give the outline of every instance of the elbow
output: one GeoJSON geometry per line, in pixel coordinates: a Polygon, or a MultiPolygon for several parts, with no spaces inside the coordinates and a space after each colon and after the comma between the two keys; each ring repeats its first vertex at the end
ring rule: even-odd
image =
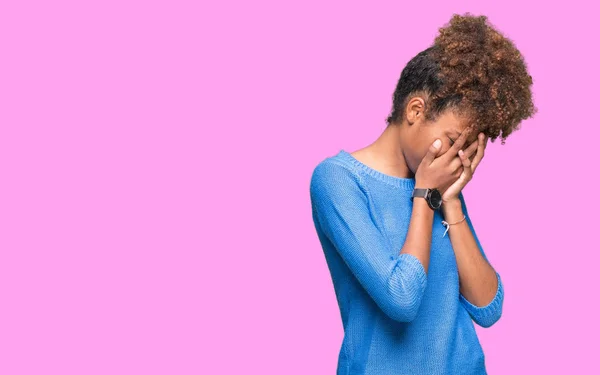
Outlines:
{"type": "Polygon", "coordinates": [[[494,315],[488,316],[484,318],[479,318],[474,320],[478,325],[484,328],[488,328],[491,327],[501,318],[502,312],[501,310],[498,310],[494,315]]]}
{"type": "Polygon", "coordinates": [[[424,268],[418,259],[410,254],[405,253],[400,255],[398,262],[393,269],[387,285],[387,293],[388,301],[386,310],[386,314],[391,318],[400,322],[411,322],[417,317],[419,309],[427,284],[427,277],[424,268]]]}
{"type": "Polygon", "coordinates": [[[493,301],[487,306],[493,311],[485,318],[487,319],[482,319],[479,325],[484,328],[488,328],[494,325],[501,318],[503,309],[504,295],[504,288],[499,274],[497,272],[496,274],[498,285],[493,301]]]}
{"type": "Polygon", "coordinates": [[[405,323],[412,322],[417,317],[420,305],[421,305],[421,298],[410,296],[406,296],[402,298],[394,298],[391,303],[387,307],[385,313],[392,319],[396,321],[405,323]]]}
{"type": "Polygon", "coordinates": [[[496,300],[492,303],[496,306],[489,305],[485,307],[478,307],[471,304],[465,299],[461,296],[463,303],[472,319],[476,324],[484,328],[488,328],[493,326],[500,319],[502,315],[502,300],[496,300]]]}
{"type": "Polygon", "coordinates": [[[488,305],[480,307],[472,304],[460,293],[460,299],[463,305],[468,311],[475,323],[484,328],[488,328],[494,325],[502,316],[504,297],[504,287],[499,275],[497,273],[498,283],[498,287],[495,295],[493,299],[488,305]]]}

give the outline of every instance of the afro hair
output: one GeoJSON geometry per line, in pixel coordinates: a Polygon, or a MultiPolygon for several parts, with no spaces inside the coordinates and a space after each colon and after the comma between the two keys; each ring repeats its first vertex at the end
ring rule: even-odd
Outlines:
{"type": "Polygon", "coordinates": [[[391,114],[385,119],[388,125],[403,123],[405,115],[405,107],[410,99],[416,96],[424,97],[426,103],[424,114],[426,120],[433,121],[447,109],[451,110],[468,119],[475,128],[489,137],[492,142],[500,136],[502,145],[511,133],[519,128],[521,121],[533,116],[537,111],[532,99],[531,85],[533,81],[527,70],[523,57],[511,40],[504,36],[488,23],[487,16],[476,16],[466,13],[464,16],[454,14],[448,24],[441,28],[433,44],[410,60],[402,72],[393,95],[393,105],[391,114]]]}

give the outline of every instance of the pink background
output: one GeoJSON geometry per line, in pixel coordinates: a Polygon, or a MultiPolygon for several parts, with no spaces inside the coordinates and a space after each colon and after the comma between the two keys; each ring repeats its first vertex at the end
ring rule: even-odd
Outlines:
{"type": "Polygon", "coordinates": [[[308,2],[210,2],[154,1],[13,1],[0,4],[0,297],[0,374],[334,374],[343,331],[330,277],[311,219],[308,183],[313,169],[320,160],[343,149],[351,152],[372,142],[384,128],[395,84],[406,62],[429,44],[453,13],[483,14],[520,48],[532,73],[538,114],[507,139],[507,145],[491,144],[474,180],[464,190],[471,218],[492,265],[502,274],[506,292],[503,318],[490,329],[477,328],[491,374],[598,374],[598,333],[598,191],[594,175],[598,170],[598,12],[591,1],[543,2],[504,1],[492,4],[477,2],[308,2]]]}

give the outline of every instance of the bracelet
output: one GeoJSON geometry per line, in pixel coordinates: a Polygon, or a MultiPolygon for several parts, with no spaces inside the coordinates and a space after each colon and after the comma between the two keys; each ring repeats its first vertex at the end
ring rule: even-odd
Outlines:
{"type": "Polygon", "coordinates": [[[466,215],[463,215],[463,219],[455,223],[449,223],[443,220],[442,223],[446,228],[446,230],[443,235],[442,237],[444,237],[448,231],[450,226],[450,225],[454,225],[460,223],[466,219],[466,215]]]}

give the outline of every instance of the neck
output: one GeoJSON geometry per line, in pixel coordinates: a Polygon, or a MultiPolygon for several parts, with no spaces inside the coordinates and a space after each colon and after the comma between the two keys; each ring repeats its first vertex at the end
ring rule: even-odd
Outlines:
{"type": "Polygon", "coordinates": [[[413,178],[414,174],[407,165],[402,146],[402,130],[400,126],[394,125],[386,127],[382,134],[369,146],[373,159],[388,174],[399,177],[409,178],[413,178]]]}

